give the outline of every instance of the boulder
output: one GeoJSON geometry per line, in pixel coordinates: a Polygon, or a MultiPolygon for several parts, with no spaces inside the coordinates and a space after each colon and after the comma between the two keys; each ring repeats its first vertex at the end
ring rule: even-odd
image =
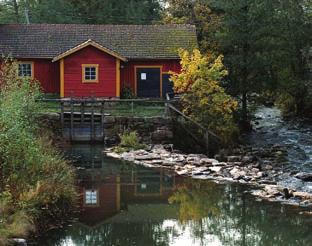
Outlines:
{"type": "Polygon", "coordinates": [[[218,173],[222,171],[221,170],[224,168],[220,166],[211,166],[213,167],[209,167],[209,169],[210,171],[218,173]]]}
{"type": "Polygon", "coordinates": [[[266,165],[264,168],[267,170],[272,170],[273,169],[272,165],[266,165]]]}
{"type": "Polygon", "coordinates": [[[200,164],[203,164],[201,165],[205,164],[208,165],[206,164],[213,165],[213,163],[219,163],[217,160],[208,158],[204,158],[200,159],[200,164]]]}
{"type": "Polygon", "coordinates": [[[178,171],[177,172],[178,175],[185,175],[189,173],[189,171],[185,169],[184,170],[178,171]]]}
{"type": "Polygon", "coordinates": [[[239,179],[245,176],[246,174],[246,172],[241,170],[242,169],[240,169],[236,167],[234,167],[230,172],[231,176],[235,179],[239,179]]]}
{"type": "Polygon", "coordinates": [[[312,194],[307,192],[293,192],[293,196],[296,197],[297,197],[303,200],[312,200],[312,194]]]}
{"type": "Polygon", "coordinates": [[[269,197],[273,197],[279,195],[281,195],[281,192],[279,191],[277,186],[275,185],[265,185],[264,190],[268,195],[269,197]]]}
{"type": "Polygon", "coordinates": [[[108,152],[107,151],[106,156],[118,159],[122,158],[120,157],[122,156],[114,152],[108,152]]]}
{"type": "Polygon", "coordinates": [[[151,160],[160,159],[160,156],[157,154],[147,154],[145,155],[135,155],[134,158],[136,160],[142,160],[140,161],[147,160],[151,160]]]}
{"type": "Polygon", "coordinates": [[[301,172],[297,174],[296,173],[295,177],[302,180],[306,182],[312,182],[312,173],[302,172],[301,172]]]}
{"type": "Polygon", "coordinates": [[[193,154],[191,154],[186,157],[186,162],[191,163],[193,163],[200,164],[201,158],[201,156],[199,155],[193,154]]]}
{"type": "Polygon", "coordinates": [[[20,246],[27,246],[27,241],[25,239],[19,238],[13,238],[12,241],[13,241],[13,245],[20,246]]]}
{"type": "Polygon", "coordinates": [[[244,156],[241,160],[243,164],[248,164],[253,162],[254,161],[254,157],[252,156],[244,156]]]}
{"type": "Polygon", "coordinates": [[[241,161],[241,156],[228,156],[227,159],[228,162],[237,162],[241,161]]]}

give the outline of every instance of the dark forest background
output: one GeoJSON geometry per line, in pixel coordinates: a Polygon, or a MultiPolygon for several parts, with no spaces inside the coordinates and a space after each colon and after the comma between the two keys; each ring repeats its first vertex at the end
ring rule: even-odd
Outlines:
{"type": "Polygon", "coordinates": [[[197,28],[199,45],[202,53],[207,53],[216,57],[220,54],[224,55],[224,61],[229,73],[223,85],[229,93],[240,100],[240,116],[242,120],[247,120],[249,111],[248,102],[252,101],[255,94],[264,102],[277,104],[285,114],[312,116],[311,48],[312,30],[312,2],[308,0],[171,0],[70,0],[66,1],[58,0],[5,0],[0,2],[0,23],[63,23],[104,24],[163,24],[167,23],[182,24],[194,24],[197,28]]]}

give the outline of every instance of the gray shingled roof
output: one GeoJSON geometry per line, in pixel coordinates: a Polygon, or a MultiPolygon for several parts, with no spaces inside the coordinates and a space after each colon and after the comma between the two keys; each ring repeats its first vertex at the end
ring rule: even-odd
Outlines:
{"type": "Polygon", "coordinates": [[[8,55],[9,54],[16,58],[52,58],[90,39],[115,52],[129,59],[166,59],[177,58],[177,48],[191,49],[197,46],[196,31],[194,26],[190,25],[89,25],[67,24],[32,24],[28,25],[6,24],[0,24],[0,54],[8,55]]]}

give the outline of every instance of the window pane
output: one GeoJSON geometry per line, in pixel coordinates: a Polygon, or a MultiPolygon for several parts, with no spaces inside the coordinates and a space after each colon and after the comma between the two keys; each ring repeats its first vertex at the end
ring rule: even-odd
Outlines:
{"type": "Polygon", "coordinates": [[[94,191],[89,190],[85,191],[85,204],[88,205],[96,205],[97,203],[97,191],[94,191]]]}
{"type": "Polygon", "coordinates": [[[30,77],[32,76],[32,72],[31,68],[32,68],[31,64],[28,63],[24,64],[22,63],[18,65],[18,75],[22,77],[30,77]]]}
{"type": "Polygon", "coordinates": [[[84,74],[85,74],[84,78],[85,77],[84,79],[87,81],[88,80],[93,81],[91,80],[96,80],[97,76],[97,67],[85,67],[84,70],[85,68],[84,74]]]}

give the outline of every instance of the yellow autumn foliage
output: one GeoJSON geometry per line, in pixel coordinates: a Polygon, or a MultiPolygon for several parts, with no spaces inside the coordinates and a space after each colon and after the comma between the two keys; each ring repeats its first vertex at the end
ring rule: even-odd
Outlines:
{"type": "Polygon", "coordinates": [[[223,78],[228,75],[228,71],[225,68],[222,61],[224,57],[220,55],[216,59],[211,55],[202,55],[200,51],[196,49],[191,53],[185,50],[180,50],[179,52],[181,60],[181,73],[172,73],[171,79],[174,84],[175,93],[181,93],[182,95],[181,99],[184,113],[199,123],[206,127],[220,136],[225,143],[229,143],[237,133],[237,128],[233,118],[233,114],[238,105],[237,101],[227,94],[224,89],[220,84],[223,78]]]}

